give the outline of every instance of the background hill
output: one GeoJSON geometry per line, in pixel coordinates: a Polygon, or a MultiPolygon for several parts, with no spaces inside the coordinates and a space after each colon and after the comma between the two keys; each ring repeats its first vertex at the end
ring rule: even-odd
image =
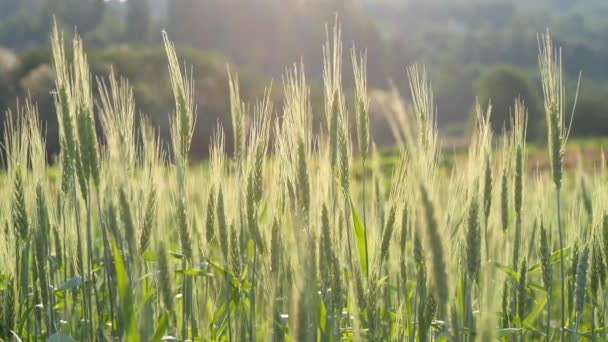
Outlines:
{"type": "MultiPolygon", "coordinates": [[[[368,74],[370,87],[387,90],[393,83],[406,98],[408,93],[405,66],[417,62],[426,64],[433,82],[441,132],[450,136],[466,135],[471,110],[477,98],[485,105],[492,98],[495,129],[502,129],[515,97],[523,97],[530,110],[530,136],[532,140],[543,132],[539,77],[537,71],[537,35],[549,28],[557,43],[563,46],[568,89],[573,94],[578,76],[582,71],[582,87],[572,133],[579,136],[608,136],[608,45],[608,2],[600,0],[542,0],[538,1],[438,0],[299,0],[281,1],[259,0],[2,0],[0,6],[0,112],[15,106],[16,98],[31,95],[39,104],[43,119],[47,122],[49,141],[55,141],[56,124],[50,94],[53,76],[49,67],[48,34],[54,14],[64,30],[77,32],[83,36],[97,75],[106,75],[113,65],[117,73],[128,77],[134,87],[138,109],[150,116],[163,132],[167,132],[167,114],[171,109],[170,95],[160,43],[160,31],[165,28],[179,46],[187,47],[186,64],[192,65],[196,82],[199,117],[193,153],[204,157],[209,133],[215,122],[229,120],[226,74],[228,62],[245,77],[244,96],[251,101],[273,79],[280,79],[286,67],[302,60],[312,84],[321,84],[322,50],[327,25],[332,26],[336,13],[342,26],[345,49],[355,46],[368,51],[368,74]]],[[[388,129],[380,116],[373,119],[376,129],[388,129]]],[[[343,77],[347,88],[352,86],[352,76],[348,72],[343,77]]],[[[349,62],[345,59],[345,70],[350,70],[349,62]]],[[[49,146],[53,153],[56,145],[49,146]]]]}

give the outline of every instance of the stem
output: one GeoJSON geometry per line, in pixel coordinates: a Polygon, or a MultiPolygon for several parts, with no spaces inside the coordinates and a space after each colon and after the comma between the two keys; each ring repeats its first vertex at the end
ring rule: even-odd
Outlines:
{"type": "Polygon", "coordinates": [[[549,342],[550,340],[550,327],[551,301],[551,292],[550,294],[551,289],[550,287],[546,290],[548,290],[547,312],[546,319],[546,341],[549,342]]]}
{"type": "Polygon", "coordinates": [[[564,297],[565,293],[565,285],[564,264],[564,260],[563,253],[564,249],[563,244],[563,235],[561,221],[560,189],[558,187],[556,190],[558,230],[559,235],[560,253],[561,292],[560,301],[561,299],[561,316],[560,337],[560,341],[563,342],[565,337],[564,331],[565,325],[565,301],[564,297]]]}
{"type": "Polygon", "coordinates": [[[229,280],[229,276],[228,272],[229,268],[228,259],[226,255],[225,257],[225,271],[226,291],[227,307],[226,311],[228,322],[228,342],[232,342],[232,337],[231,332],[232,334],[231,319],[231,313],[230,309],[231,303],[231,288],[229,280]]]}
{"type": "Polygon", "coordinates": [[[417,318],[418,320],[417,314],[418,310],[417,309],[418,302],[420,281],[417,279],[414,293],[413,318],[413,331],[410,331],[411,335],[410,342],[416,341],[415,340],[417,324],[417,318]]]}
{"type": "Polygon", "coordinates": [[[257,244],[258,243],[254,242],[254,246],[253,254],[254,252],[253,268],[252,281],[250,299],[250,315],[251,319],[250,330],[250,341],[255,341],[255,296],[256,274],[257,248],[257,244]]]}
{"type": "Polygon", "coordinates": [[[594,342],[596,341],[595,321],[595,310],[596,308],[595,299],[593,299],[592,309],[591,316],[591,341],[594,342]]]}
{"type": "MultiPolygon", "coordinates": [[[[202,312],[203,317],[202,321],[204,321],[208,323],[209,318],[207,316],[207,309],[209,301],[208,295],[209,287],[209,276],[205,276],[204,297],[204,304],[202,312]]],[[[207,257],[207,262],[206,269],[210,267],[210,253],[208,259],[207,257]]]]}
{"type": "MultiPolygon", "coordinates": [[[[472,299],[473,295],[472,291],[475,284],[475,280],[471,280],[471,281],[466,290],[466,296],[467,304],[466,302],[467,317],[469,324],[469,329],[470,331],[469,336],[470,340],[475,340],[476,336],[475,317],[474,319],[473,312],[472,299]]],[[[481,304],[478,305],[481,306],[481,304]]]]}
{"type": "Polygon", "coordinates": [[[365,161],[366,161],[363,157],[362,162],[363,173],[362,178],[363,201],[363,217],[365,245],[366,250],[365,251],[366,265],[368,265],[366,269],[366,277],[369,282],[369,266],[368,245],[367,227],[366,214],[366,180],[365,161]]]}
{"type": "MultiPolygon", "coordinates": [[[[97,291],[96,280],[95,274],[92,272],[94,259],[93,256],[92,231],[91,196],[89,187],[87,189],[86,207],[87,213],[87,235],[88,257],[89,261],[88,268],[88,273],[89,281],[92,282],[93,293],[95,300],[98,317],[98,324],[102,324],[103,320],[103,316],[102,307],[100,303],[97,291]]],[[[101,335],[98,337],[102,337],[101,330],[103,325],[100,325],[98,330],[101,335]]],[[[93,320],[91,316],[91,329],[93,329],[93,320]]]]}
{"type": "Polygon", "coordinates": [[[83,280],[82,288],[83,304],[83,310],[85,322],[84,323],[85,329],[85,333],[88,341],[92,341],[92,324],[89,328],[90,323],[86,322],[91,318],[89,301],[90,299],[89,292],[90,290],[87,283],[91,279],[86,279],[84,274],[85,270],[79,268],[84,267],[83,262],[82,237],[80,225],[80,220],[78,200],[76,188],[77,184],[73,185],[72,190],[74,209],[75,222],[76,228],[77,239],[78,267],[78,272],[81,273],[83,280]]]}
{"type": "Polygon", "coordinates": [[[578,340],[578,332],[580,320],[578,313],[577,314],[575,325],[575,327],[572,339],[573,342],[577,342],[578,340]]]}
{"type": "Polygon", "coordinates": [[[96,191],[96,200],[98,209],[99,221],[101,228],[104,247],[104,265],[106,276],[107,285],[109,297],[110,315],[112,337],[115,335],[115,320],[114,307],[115,297],[112,289],[113,287],[112,273],[111,269],[113,260],[109,241],[106,228],[103,221],[101,207],[101,202],[99,194],[99,191],[96,191]]]}
{"type": "Polygon", "coordinates": [[[488,217],[486,217],[484,231],[485,242],[486,254],[486,259],[489,263],[489,250],[488,233],[488,224],[489,226],[488,220],[489,222],[488,217]]]}
{"type": "Polygon", "coordinates": [[[518,266],[519,256],[519,252],[521,237],[521,213],[518,212],[516,215],[515,234],[514,248],[513,261],[513,269],[517,269],[519,265],[518,266]]]}
{"type": "Polygon", "coordinates": [[[351,243],[352,243],[351,231],[349,222],[351,221],[349,217],[350,217],[350,204],[347,195],[346,191],[344,191],[345,213],[345,227],[347,234],[347,247],[349,263],[351,274],[350,272],[351,277],[354,274],[351,243]]]}
{"type": "Polygon", "coordinates": [[[186,275],[187,263],[185,257],[182,261],[182,284],[183,288],[182,293],[182,330],[181,334],[183,339],[186,340],[187,338],[187,334],[188,330],[187,329],[188,321],[187,308],[186,306],[190,299],[189,292],[189,286],[186,275]]]}

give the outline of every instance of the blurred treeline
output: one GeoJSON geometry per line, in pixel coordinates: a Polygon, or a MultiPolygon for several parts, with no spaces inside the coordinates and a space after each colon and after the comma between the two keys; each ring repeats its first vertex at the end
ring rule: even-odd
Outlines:
{"type": "MultiPolygon", "coordinates": [[[[168,133],[167,114],[173,109],[165,58],[161,45],[161,30],[166,29],[170,37],[177,42],[180,55],[193,70],[198,108],[197,128],[193,144],[193,155],[205,157],[210,134],[219,120],[226,128],[230,117],[227,81],[227,64],[240,75],[242,92],[246,99],[254,100],[273,79],[276,96],[281,90],[280,80],[285,70],[295,62],[303,62],[312,87],[314,115],[321,118],[322,44],[337,15],[342,28],[342,38],[345,50],[355,47],[368,52],[368,79],[371,87],[386,91],[394,85],[404,97],[409,94],[404,67],[415,62],[425,63],[433,82],[440,128],[445,135],[466,136],[471,111],[477,99],[485,106],[491,98],[494,129],[501,130],[508,121],[509,111],[515,97],[522,97],[530,110],[529,138],[539,137],[544,129],[537,69],[537,34],[549,28],[558,44],[563,46],[568,91],[573,95],[580,71],[582,80],[572,134],[583,136],[608,135],[608,7],[606,0],[504,0],[220,0],[0,0],[0,112],[16,107],[16,99],[30,97],[36,102],[47,129],[50,155],[56,151],[57,126],[50,92],[53,84],[48,39],[54,16],[65,32],[77,32],[84,38],[94,75],[103,77],[112,69],[132,83],[138,111],[149,116],[164,136],[168,133]]],[[[376,130],[374,136],[389,136],[388,128],[381,115],[374,115],[372,123],[376,130]]],[[[345,59],[344,81],[347,90],[352,84],[349,60],[345,59]]],[[[574,98],[569,96],[570,106],[574,98]]]]}

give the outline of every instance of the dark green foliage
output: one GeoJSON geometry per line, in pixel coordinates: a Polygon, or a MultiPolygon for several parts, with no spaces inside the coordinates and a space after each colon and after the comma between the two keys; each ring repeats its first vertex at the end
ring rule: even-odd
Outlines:
{"type": "Polygon", "coordinates": [[[142,43],[148,41],[151,25],[151,21],[149,0],[128,0],[127,18],[126,40],[133,42],[142,43]]]}
{"type": "Polygon", "coordinates": [[[527,135],[531,138],[538,137],[540,133],[543,115],[539,108],[538,101],[538,95],[533,91],[525,74],[518,70],[510,66],[504,65],[496,65],[486,70],[482,73],[477,85],[477,91],[480,103],[484,105],[491,103],[492,107],[492,115],[490,119],[493,131],[500,132],[504,129],[510,130],[511,119],[511,108],[514,100],[518,98],[522,100],[528,108],[530,116],[527,135]]]}

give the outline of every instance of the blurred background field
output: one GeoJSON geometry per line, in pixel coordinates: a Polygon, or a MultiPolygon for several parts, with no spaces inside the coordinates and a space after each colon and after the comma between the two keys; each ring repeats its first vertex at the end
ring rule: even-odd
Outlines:
{"type": "MultiPolygon", "coordinates": [[[[580,94],[572,127],[572,136],[580,140],[589,140],[581,155],[598,161],[608,133],[608,24],[608,3],[604,0],[482,0],[293,0],[287,1],[245,0],[1,0],[0,5],[0,114],[29,96],[38,104],[41,118],[46,124],[49,157],[53,158],[58,149],[56,116],[50,92],[54,83],[50,54],[49,34],[54,15],[65,34],[76,32],[83,37],[94,75],[106,76],[112,68],[120,75],[127,77],[133,87],[138,111],[150,117],[165,139],[169,136],[168,117],[173,102],[160,32],[165,29],[178,46],[179,55],[193,71],[198,118],[191,153],[193,159],[206,159],[211,132],[219,121],[227,128],[230,120],[227,74],[227,65],[240,75],[243,99],[250,101],[261,95],[274,79],[273,96],[276,108],[281,109],[281,75],[295,62],[303,61],[312,89],[313,114],[318,119],[313,125],[318,128],[322,123],[322,45],[326,38],[326,29],[338,15],[343,31],[343,41],[348,49],[353,45],[368,52],[368,75],[373,103],[381,104],[393,87],[408,101],[409,92],[404,66],[423,62],[429,71],[435,94],[439,127],[445,149],[457,150],[466,144],[470,130],[471,115],[476,99],[484,106],[491,99],[494,108],[492,124],[495,131],[501,131],[507,122],[514,97],[522,97],[530,112],[528,136],[532,143],[544,144],[545,128],[541,97],[540,77],[537,71],[537,33],[550,29],[556,43],[564,49],[567,93],[574,94],[578,77],[582,73],[580,94]]],[[[383,105],[372,106],[371,124],[376,143],[389,152],[393,143],[389,124],[382,112],[383,105]]],[[[353,82],[351,73],[344,73],[347,96],[352,93],[353,82]]],[[[350,57],[344,55],[345,70],[350,69],[350,57]]],[[[572,108],[574,97],[569,96],[566,108],[572,108]]],[[[547,162],[540,156],[536,158],[541,166],[547,162]]]]}

